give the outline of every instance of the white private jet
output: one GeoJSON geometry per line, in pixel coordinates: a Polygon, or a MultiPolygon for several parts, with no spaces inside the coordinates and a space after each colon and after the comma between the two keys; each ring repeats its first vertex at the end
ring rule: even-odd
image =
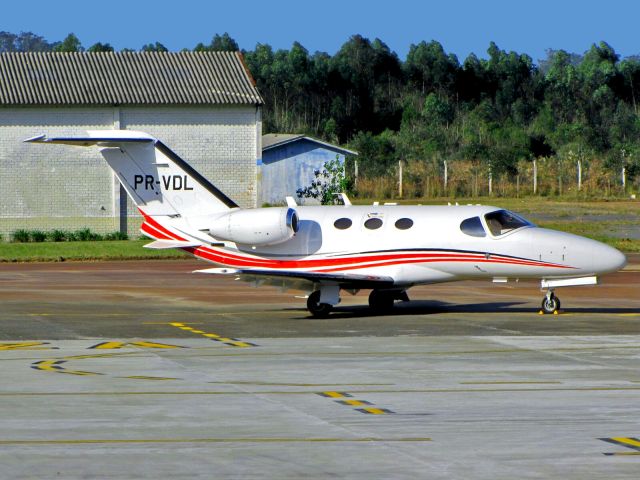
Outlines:
{"type": "Polygon", "coordinates": [[[543,313],[555,313],[560,307],[560,301],[553,291],[559,287],[597,284],[597,275],[616,271],[624,267],[627,259],[621,252],[600,242],[567,233],[540,228],[512,212],[491,206],[353,206],[347,200],[343,206],[297,206],[290,198],[288,207],[242,209],[159,140],[141,131],[89,131],[86,137],[33,137],[25,142],[102,147],[101,153],[143,215],[142,233],[155,240],[145,247],[156,249],[177,248],[218,266],[196,272],[233,276],[260,284],[264,283],[308,291],[307,308],[313,316],[325,317],[340,300],[340,290],[354,294],[361,289],[372,289],[368,303],[373,310],[390,310],[396,300],[409,300],[406,291],[415,285],[485,278],[500,282],[512,278],[537,278],[546,292],[542,304],[543,313]]]}

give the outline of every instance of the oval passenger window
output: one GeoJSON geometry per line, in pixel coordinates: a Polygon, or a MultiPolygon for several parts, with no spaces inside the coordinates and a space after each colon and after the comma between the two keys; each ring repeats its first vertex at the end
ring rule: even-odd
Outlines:
{"type": "Polygon", "coordinates": [[[371,218],[367,220],[366,220],[364,224],[365,227],[372,230],[380,228],[382,226],[383,222],[380,218],[371,218]]]}
{"type": "Polygon", "coordinates": [[[400,218],[402,219],[398,219],[395,223],[395,227],[398,229],[402,230],[406,230],[412,227],[414,222],[411,219],[407,218],[400,218]]]}
{"type": "Polygon", "coordinates": [[[334,227],[337,229],[343,230],[347,229],[351,227],[352,223],[351,219],[347,218],[338,218],[334,223],[334,227]]]}
{"type": "Polygon", "coordinates": [[[486,233],[482,225],[481,221],[479,217],[472,217],[461,222],[460,227],[461,231],[466,234],[475,237],[485,237],[486,233]]]}

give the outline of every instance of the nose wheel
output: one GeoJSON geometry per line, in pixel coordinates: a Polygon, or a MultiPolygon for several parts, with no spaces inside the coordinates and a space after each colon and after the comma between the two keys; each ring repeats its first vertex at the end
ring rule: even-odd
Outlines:
{"type": "Polygon", "coordinates": [[[547,314],[553,314],[558,312],[561,306],[560,298],[556,297],[553,291],[549,290],[543,300],[541,305],[541,309],[542,313],[547,314]]]}

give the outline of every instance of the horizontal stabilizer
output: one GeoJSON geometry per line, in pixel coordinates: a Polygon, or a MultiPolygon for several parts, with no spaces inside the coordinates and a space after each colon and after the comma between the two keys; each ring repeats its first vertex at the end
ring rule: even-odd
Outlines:
{"type": "Polygon", "coordinates": [[[24,140],[27,143],[44,143],[61,144],[79,146],[92,146],[96,145],[103,146],[117,146],[121,144],[132,143],[145,143],[154,142],[155,138],[142,134],[139,136],[125,136],[119,137],[114,135],[104,136],[70,137],[48,137],[45,135],[40,135],[24,140]]]}
{"type": "Polygon", "coordinates": [[[145,245],[144,244],[144,248],[155,249],[167,249],[178,248],[195,247],[202,246],[202,243],[195,243],[186,241],[164,240],[157,240],[145,245]]]}

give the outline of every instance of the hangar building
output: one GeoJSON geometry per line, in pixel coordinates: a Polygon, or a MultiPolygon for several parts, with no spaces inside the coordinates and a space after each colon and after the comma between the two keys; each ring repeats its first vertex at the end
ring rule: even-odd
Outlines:
{"type": "Polygon", "coordinates": [[[20,228],[49,230],[57,228],[67,230],[88,227],[97,232],[127,231],[136,236],[140,223],[135,210],[95,148],[24,144],[24,139],[40,134],[52,136],[83,134],[87,129],[121,129],[145,131],[159,138],[242,207],[255,207],[258,200],[256,169],[262,155],[261,138],[262,132],[261,109],[263,101],[240,54],[235,52],[150,52],[62,53],[0,53],[0,232],[6,240],[9,233],[20,228]]]}
{"type": "Polygon", "coordinates": [[[261,181],[259,191],[259,205],[267,204],[276,205],[284,202],[286,196],[293,196],[299,204],[319,204],[317,200],[305,198],[301,199],[296,196],[297,189],[309,186],[315,178],[314,171],[323,169],[324,163],[337,159],[344,165],[345,156],[357,156],[356,152],[310,137],[300,134],[279,134],[267,134],[262,137],[262,160],[260,164],[261,181]]]}

